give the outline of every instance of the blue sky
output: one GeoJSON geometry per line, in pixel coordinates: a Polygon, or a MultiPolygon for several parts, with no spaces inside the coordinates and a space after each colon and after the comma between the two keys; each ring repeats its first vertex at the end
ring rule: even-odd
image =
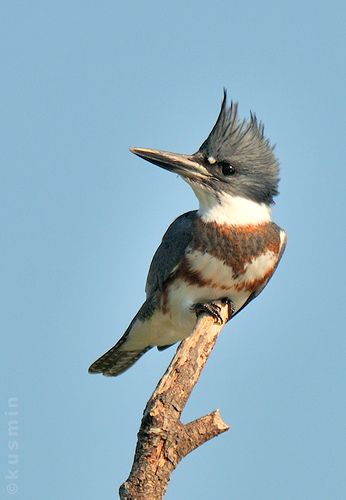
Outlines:
{"type": "Polygon", "coordinates": [[[144,146],[189,153],[195,151],[208,134],[218,112],[224,85],[245,117],[251,108],[263,121],[281,162],[281,186],[272,218],[289,232],[288,248],[276,274],[264,293],[224,330],[183,415],[186,422],[219,407],[231,430],[186,457],[172,476],[166,498],[170,500],[205,500],[213,498],[243,500],[340,500],[346,498],[345,459],[345,257],[345,129],[346,125],[345,10],[344,2],[274,1],[157,2],[64,1],[55,2],[10,0],[0,5],[0,92],[1,307],[0,326],[2,335],[1,428],[2,497],[26,500],[112,499],[130,470],[137,433],[144,405],[175,351],[151,351],[122,377],[111,379],[86,374],[89,364],[121,336],[144,297],[144,284],[150,260],[167,225],[178,215],[197,206],[192,192],[180,179],[130,155],[128,146],[144,146]],[[7,479],[9,466],[8,423],[14,400],[18,423],[18,479],[7,479]],[[6,489],[14,482],[19,492],[11,494],[6,489]]]}

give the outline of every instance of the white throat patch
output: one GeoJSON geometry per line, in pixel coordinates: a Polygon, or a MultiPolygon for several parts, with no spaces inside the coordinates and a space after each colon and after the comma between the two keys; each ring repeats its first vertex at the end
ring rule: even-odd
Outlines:
{"type": "Polygon", "coordinates": [[[259,224],[271,221],[271,211],[270,207],[263,203],[257,203],[248,199],[238,196],[234,196],[224,193],[218,194],[218,199],[210,192],[199,188],[195,185],[191,185],[198,199],[200,204],[198,212],[199,216],[206,222],[215,222],[219,224],[238,225],[259,224]]]}

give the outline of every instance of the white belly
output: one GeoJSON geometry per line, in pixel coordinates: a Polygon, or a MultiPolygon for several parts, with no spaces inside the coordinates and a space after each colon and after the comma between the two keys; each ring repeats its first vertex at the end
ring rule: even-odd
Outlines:
{"type": "Polygon", "coordinates": [[[232,301],[235,312],[240,309],[250,295],[246,285],[251,283],[256,280],[260,280],[271,269],[276,265],[277,257],[273,252],[269,251],[264,254],[257,257],[249,263],[245,265],[245,271],[237,276],[234,276],[233,269],[220,260],[207,253],[196,252],[191,253],[188,257],[188,261],[192,271],[196,271],[208,285],[203,287],[193,287],[185,282],[172,284],[172,295],[177,295],[174,300],[177,304],[181,302],[188,308],[196,302],[206,302],[226,297],[232,301]]]}
{"type": "Polygon", "coordinates": [[[169,345],[182,340],[192,333],[196,320],[196,316],[192,306],[197,303],[206,303],[226,297],[232,301],[235,312],[239,310],[249,297],[250,293],[244,285],[257,279],[261,279],[276,263],[276,257],[272,252],[268,252],[258,257],[246,266],[244,273],[234,278],[231,268],[218,259],[209,255],[198,252],[192,252],[188,258],[192,270],[198,272],[205,282],[209,283],[205,286],[198,286],[187,282],[182,278],[175,279],[169,286],[167,292],[167,305],[165,313],[158,309],[151,318],[145,321],[136,320],[124,348],[128,350],[142,349],[148,345],[157,346],[169,345]]]}
{"type": "Polygon", "coordinates": [[[151,318],[144,321],[137,320],[133,326],[127,340],[123,345],[122,349],[127,350],[141,350],[148,346],[164,346],[176,343],[187,337],[192,333],[196,320],[196,314],[192,311],[182,310],[181,306],[173,311],[164,313],[159,309],[155,312],[151,318]]]}

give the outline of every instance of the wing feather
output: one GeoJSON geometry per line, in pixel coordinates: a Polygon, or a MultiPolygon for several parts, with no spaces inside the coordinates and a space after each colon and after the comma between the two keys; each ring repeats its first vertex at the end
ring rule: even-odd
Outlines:
{"type": "Polygon", "coordinates": [[[163,237],[160,245],[154,255],[149,270],[145,290],[148,298],[158,290],[162,290],[163,285],[178,264],[185,253],[187,247],[191,241],[192,237],[192,225],[198,211],[191,211],[179,216],[169,227],[163,237]]]}

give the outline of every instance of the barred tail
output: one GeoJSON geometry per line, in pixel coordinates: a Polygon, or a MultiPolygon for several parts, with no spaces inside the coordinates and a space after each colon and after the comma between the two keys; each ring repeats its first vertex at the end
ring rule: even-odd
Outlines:
{"type": "Polygon", "coordinates": [[[89,368],[89,373],[101,373],[106,376],[116,376],[122,373],[132,366],[137,360],[152,347],[148,346],[141,350],[126,351],[121,349],[123,342],[118,342],[117,344],[93,363],[89,368]]]}
{"type": "MultiPolygon", "coordinates": [[[[92,364],[89,368],[89,373],[101,373],[106,376],[116,376],[122,373],[132,366],[136,361],[152,347],[139,342],[133,345],[139,349],[133,350],[126,350],[125,346],[129,339],[133,327],[139,319],[141,324],[151,317],[155,310],[155,295],[147,299],[131,322],[124,334],[115,345],[92,364]]],[[[131,342],[127,345],[131,346],[131,342]]]]}

